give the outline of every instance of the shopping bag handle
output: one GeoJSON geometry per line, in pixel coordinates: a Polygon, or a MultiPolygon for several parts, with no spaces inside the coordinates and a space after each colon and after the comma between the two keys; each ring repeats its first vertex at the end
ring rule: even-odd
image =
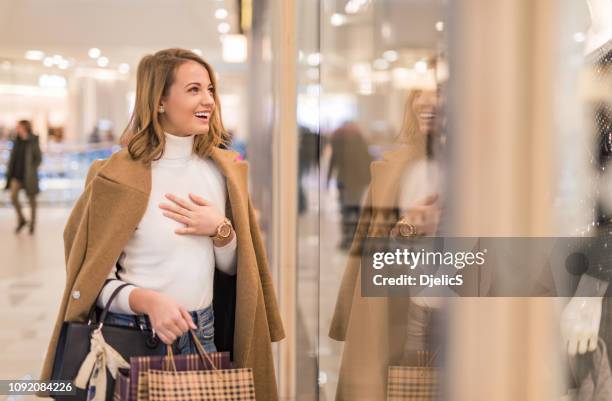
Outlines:
{"type": "Polygon", "coordinates": [[[439,351],[439,348],[438,348],[433,352],[422,350],[417,351],[418,363],[417,367],[424,367],[422,368],[432,367],[435,360],[439,351]]]}
{"type": "MultiPolygon", "coordinates": [[[[199,355],[202,359],[203,365],[204,367],[206,365],[205,361],[208,361],[213,371],[217,371],[219,369],[214,363],[211,357],[206,351],[195,333],[191,328],[189,331],[197,350],[199,355]]],[[[174,354],[172,349],[172,345],[166,345],[167,350],[166,361],[167,370],[175,372],[177,371],[175,362],[174,361],[174,354]]]]}

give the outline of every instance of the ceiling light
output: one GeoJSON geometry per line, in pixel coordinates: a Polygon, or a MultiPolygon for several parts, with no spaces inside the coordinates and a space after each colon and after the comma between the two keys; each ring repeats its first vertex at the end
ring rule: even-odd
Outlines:
{"type": "Polygon", "coordinates": [[[231,29],[230,24],[226,22],[223,22],[218,25],[218,32],[222,34],[227,34],[230,30],[231,29]]]}
{"type": "Polygon", "coordinates": [[[128,73],[130,69],[130,65],[126,63],[121,63],[118,67],[118,71],[122,74],[126,74],[128,73]]]}
{"type": "Polygon", "coordinates": [[[44,74],[39,77],[39,86],[43,88],[66,88],[66,80],[63,76],[57,75],[50,75],[44,74]]]}
{"type": "Polygon", "coordinates": [[[388,50],[383,53],[383,58],[389,62],[394,62],[398,60],[399,56],[397,51],[393,50],[388,50]]]}
{"type": "Polygon", "coordinates": [[[317,66],[319,65],[321,61],[321,57],[320,53],[312,53],[307,56],[307,61],[308,65],[313,66],[317,66]]]}
{"type": "Polygon", "coordinates": [[[345,7],[345,11],[350,14],[354,14],[360,12],[361,10],[366,8],[371,2],[371,0],[350,0],[346,3],[345,7]]]}
{"type": "Polygon", "coordinates": [[[442,21],[437,21],[435,24],[435,28],[438,32],[442,32],[444,29],[444,22],[442,21]]]}
{"type": "Polygon", "coordinates": [[[53,58],[49,57],[45,57],[43,61],[43,65],[45,65],[47,67],[52,67],[54,64],[53,58]]]}
{"type": "Polygon", "coordinates": [[[58,54],[54,55],[53,55],[52,59],[53,59],[54,64],[59,64],[63,59],[64,58],[60,55],[56,55],[58,54]]]}
{"type": "Polygon", "coordinates": [[[350,1],[349,0],[345,6],[345,9],[346,13],[350,14],[354,14],[358,12],[360,8],[360,7],[357,1],[351,0],[350,1]]]}
{"type": "Polygon", "coordinates": [[[100,57],[101,53],[100,49],[96,48],[90,48],[88,52],[89,57],[93,59],[98,59],[96,58],[100,57]]]}
{"type": "Polygon", "coordinates": [[[27,50],[25,54],[25,58],[29,60],[39,61],[43,59],[44,57],[44,52],[37,50],[27,50]]]}
{"type": "Polygon", "coordinates": [[[362,79],[369,78],[371,75],[371,67],[369,63],[365,62],[358,62],[360,63],[356,63],[351,66],[351,75],[356,79],[362,79]]]}
{"type": "Polygon", "coordinates": [[[64,59],[63,59],[58,63],[58,67],[63,70],[67,69],[70,65],[69,61],[64,59]]]}
{"type": "Polygon", "coordinates": [[[335,13],[331,16],[330,21],[332,26],[336,26],[336,27],[344,25],[346,23],[346,19],[347,19],[345,15],[339,13],[335,13]]]}
{"type": "Polygon", "coordinates": [[[373,63],[374,68],[380,70],[388,69],[389,67],[389,63],[387,60],[379,58],[380,59],[376,59],[373,63]]]}
{"type": "Polygon", "coordinates": [[[426,73],[428,69],[428,66],[427,61],[423,60],[419,60],[421,61],[416,62],[414,66],[415,71],[419,73],[426,73]]]}
{"type": "Polygon", "coordinates": [[[101,56],[103,57],[99,57],[97,61],[97,65],[101,67],[105,67],[109,64],[109,60],[107,57],[101,56]]]}
{"type": "Polygon", "coordinates": [[[225,35],[222,40],[222,56],[224,61],[228,63],[241,63],[247,61],[247,39],[245,35],[239,35],[225,35]]]}
{"type": "Polygon", "coordinates": [[[228,17],[228,11],[224,8],[220,8],[215,11],[215,17],[218,19],[224,19],[228,17]]]}

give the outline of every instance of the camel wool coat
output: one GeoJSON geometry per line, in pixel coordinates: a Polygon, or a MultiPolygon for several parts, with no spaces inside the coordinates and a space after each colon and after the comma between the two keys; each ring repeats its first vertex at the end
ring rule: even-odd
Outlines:
{"type": "MultiPolygon", "coordinates": [[[[49,380],[52,371],[57,343],[62,323],[66,321],[84,322],[116,260],[139,223],[146,209],[151,189],[151,165],[133,160],[125,147],[108,159],[95,161],[89,171],[84,192],[75,205],[64,231],[65,258],[67,273],[65,290],[41,374],[41,380],[49,380]]],[[[227,276],[216,270],[214,288],[215,336],[220,351],[231,350],[234,367],[253,369],[257,400],[274,401],[278,400],[271,343],[285,337],[263,244],[247,188],[247,163],[238,159],[238,153],[213,147],[210,156],[226,178],[228,200],[226,213],[231,218],[237,237],[237,276],[227,276]]]]}

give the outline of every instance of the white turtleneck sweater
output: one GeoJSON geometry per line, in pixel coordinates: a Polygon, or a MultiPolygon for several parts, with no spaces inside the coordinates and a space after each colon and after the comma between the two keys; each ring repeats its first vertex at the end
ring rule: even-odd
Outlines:
{"type": "Polygon", "coordinates": [[[180,235],[173,232],[184,225],[163,215],[163,210],[159,207],[160,203],[173,203],[164,196],[169,193],[182,198],[190,202],[189,193],[193,193],[202,197],[210,202],[220,211],[224,213],[226,204],[226,187],[225,178],[211,159],[199,157],[192,152],[194,136],[180,137],[165,133],[166,141],[165,150],[161,159],[151,162],[152,186],[147,208],[137,228],[125,247],[118,261],[122,269],[113,268],[108,278],[118,279],[108,282],[99,295],[97,302],[98,306],[103,307],[116,287],[124,283],[132,284],[122,290],[112,303],[110,310],[117,313],[136,314],[129,306],[129,297],[132,290],[137,287],[153,290],[167,295],[176,301],[188,311],[192,311],[208,307],[212,302],[214,269],[215,267],[229,274],[236,274],[236,235],[229,244],[222,247],[215,247],[210,237],[194,235],[180,235]]]}

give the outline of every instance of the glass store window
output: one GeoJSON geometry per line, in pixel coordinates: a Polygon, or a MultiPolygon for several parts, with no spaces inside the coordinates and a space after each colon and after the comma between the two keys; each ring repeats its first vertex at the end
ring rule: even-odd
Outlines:
{"type": "MultiPolygon", "coordinates": [[[[419,235],[494,238],[576,237],[602,239],[600,256],[605,256],[608,225],[607,137],[609,92],[608,68],[610,9],[609,1],[551,2],[505,1],[378,1],[323,1],[321,12],[320,182],[319,398],[340,400],[405,399],[418,390],[425,399],[553,399],[588,386],[575,368],[586,360],[603,365],[597,373],[606,378],[609,309],[606,296],[582,304],[581,289],[592,279],[581,273],[575,279],[582,284],[570,294],[542,297],[495,297],[494,285],[478,287],[480,297],[428,297],[421,293],[400,297],[367,296],[362,280],[365,237],[387,241],[417,230],[419,235]],[[590,316],[588,331],[593,339],[585,341],[575,331],[590,316]]],[[[512,278],[516,254],[504,259],[501,277],[512,278]]],[[[597,288],[605,288],[609,279],[606,273],[597,277],[597,288]]]]}
{"type": "MultiPolygon", "coordinates": [[[[320,236],[319,395],[321,399],[385,399],[387,367],[392,364],[429,362],[434,353],[425,355],[425,336],[418,330],[407,344],[399,344],[399,329],[391,332],[389,326],[400,326],[387,308],[403,308],[402,304],[386,303],[385,299],[360,297],[359,273],[361,255],[359,249],[365,237],[376,235],[378,229],[389,231],[402,212],[418,205],[436,214],[444,196],[444,164],[445,122],[443,100],[448,74],[446,27],[447,5],[441,1],[331,1],[322,3],[321,19],[320,178],[320,236]]],[[[429,316],[405,316],[409,319],[416,319],[414,325],[422,325],[429,316]]]]}

